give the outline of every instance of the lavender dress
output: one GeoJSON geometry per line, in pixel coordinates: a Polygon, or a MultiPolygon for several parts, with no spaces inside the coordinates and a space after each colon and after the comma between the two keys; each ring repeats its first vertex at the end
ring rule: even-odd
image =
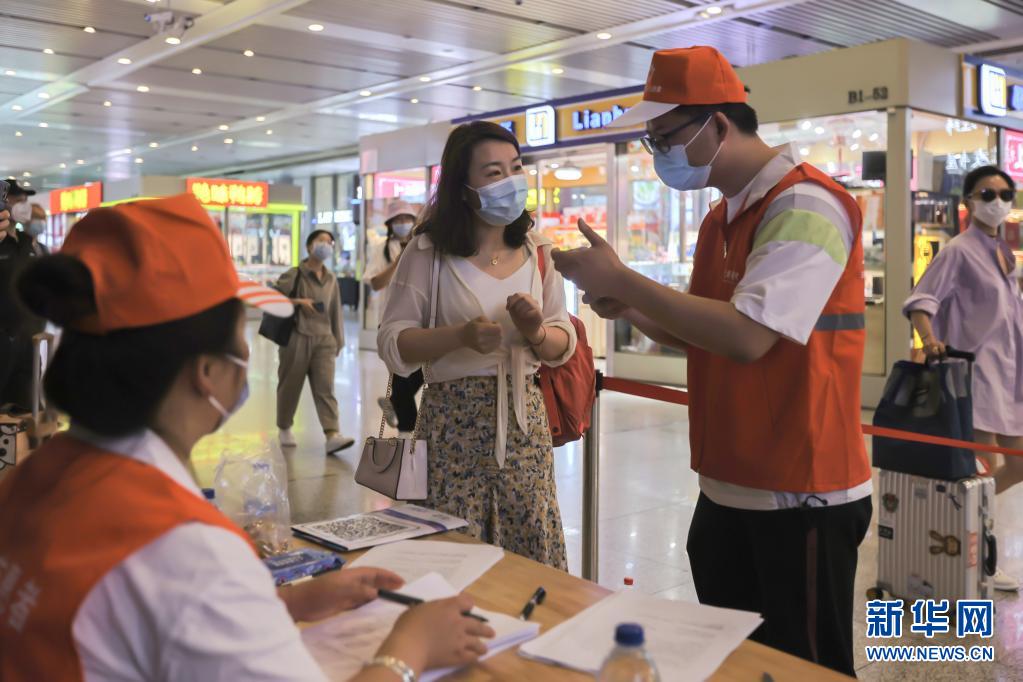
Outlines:
{"type": "Polygon", "coordinates": [[[1008,264],[1015,266],[1015,258],[1009,245],[1000,238],[992,238],[976,226],[971,226],[941,249],[903,306],[903,313],[908,316],[913,310],[929,313],[936,337],[955,348],[976,353],[973,384],[974,428],[1003,435],[1023,436],[1023,305],[1016,271],[1005,276],[997,258],[997,251],[1001,248],[1008,264]]]}

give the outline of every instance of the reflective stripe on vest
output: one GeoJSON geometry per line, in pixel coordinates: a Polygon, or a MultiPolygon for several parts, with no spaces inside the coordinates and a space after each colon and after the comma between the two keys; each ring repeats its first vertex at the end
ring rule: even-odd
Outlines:
{"type": "Polygon", "coordinates": [[[847,314],[825,314],[820,316],[814,327],[814,331],[847,331],[865,329],[865,315],[862,313],[849,313],[847,314]]]}

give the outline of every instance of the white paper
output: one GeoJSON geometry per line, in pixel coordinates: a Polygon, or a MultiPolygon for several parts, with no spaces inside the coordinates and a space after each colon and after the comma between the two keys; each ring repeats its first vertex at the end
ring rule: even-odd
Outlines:
{"type": "Polygon", "coordinates": [[[387,569],[399,575],[408,583],[412,583],[431,573],[439,574],[458,591],[463,591],[501,560],[504,554],[503,549],[489,545],[430,541],[415,541],[409,540],[376,547],[350,563],[349,567],[367,566],[387,569]]]}
{"type": "Polygon", "coordinates": [[[439,511],[410,504],[406,504],[377,511],[322,521],[291,526],[293,530],[314,541],[318,540],[343,551],[350,551],[461,528],[468,524],[465,520],[439,511]]]}
{"type": "MultiPolygon", "coordinates": [[[[302,630],[302,639],[330,682],[342,682],[355,675],[374,654],[386,638],[398,618],[407,607],[390,602],[377,600],[353,611],[344,613],[302,630]]],[[[483,658],[487,658],[537,636],[540,624],[522,621],[505,614],[473,609],[475,613],[487,618],[497,637],[487,642],[488,652],[483,658]]],[[[427,601],[455,596],[458,592],[438,574],[433,573],[403,587],[401,592],[427,601]]],[[[455,668],[430,670],[419,678],[424,682],[430,682],[452,672],[455,668]]]]}
{"type": "Polygon", "coordinates": [[[596,674],[614,646],[614,630],[619,623],[637,623],[643,626],[646,641],[645,648],[656,664],[662,680],[674,682],[702,681],[712,675],[734,649],[760,625],[762,618],[755,613],[669,600],[626,590],[610,596],[522,647],[519,654],[532,658],[596,674]]]}

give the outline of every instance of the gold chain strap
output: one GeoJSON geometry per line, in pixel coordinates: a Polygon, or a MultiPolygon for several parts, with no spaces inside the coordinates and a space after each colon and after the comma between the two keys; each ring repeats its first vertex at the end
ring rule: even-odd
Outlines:
{"type": "MultiPolygon", "coordinates": [[[[417,413],[416,420],[412,436],[413,448],[415,447],[415,443],[418,439],[421,420],[421,409],[417,407],[417,413]]],[[[422,367],[424,379],[424,384],[423,388],[424,396],[429,387],[428,374],[430,363],[428,363],[422,367]]],[[[385,396],[385,400],[389,401],[392,395],[393,385],[393,372],[389,377],[385,396]]],[[[383,440],[386,423],[385,417],[382,411],[378,440],[383,440]]]]}

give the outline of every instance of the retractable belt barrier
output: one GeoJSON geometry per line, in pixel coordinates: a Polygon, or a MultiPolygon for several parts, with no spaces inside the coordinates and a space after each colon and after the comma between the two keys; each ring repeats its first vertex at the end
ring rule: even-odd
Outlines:
{"type": "MultiPolygon", "coordinates": [[[[689,406],[689,392],[658,385],[606,376],[597,372],[597,398],[594,402],[590,429],[584,434],[582,549],[582,574],[585,579],[597,581],[598,576],[599,439],[599,398],[601,391],[611,391],[683,406],[689,406]]],[[[861,423],[862,432],[866,435],[1001,454],[1010,456],[1023,457],[1023,450],[922,434],[861,423]]]]}

